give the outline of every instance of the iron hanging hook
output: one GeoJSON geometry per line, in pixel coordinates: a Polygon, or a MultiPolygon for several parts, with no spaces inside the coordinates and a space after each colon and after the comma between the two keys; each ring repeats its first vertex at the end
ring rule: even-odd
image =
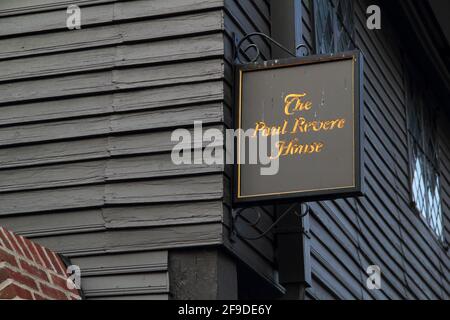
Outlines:
{"type": "MultiPolygon", "coordinates": [[[[261,51],[255,42],[250,44],[242,50],[241,47],[244,43],[246,41],[253,37],[257,36],[267,40],[288,54],[293,57],[297,57],[297,55],[269,36],[263,33],[259,32],[254,32],[245,35],[237,44],[235,48],[235,53],[234,60],[239,62],[240,64],[244,64],[240,56],[240,52],[247,53],[249,49],[254,48],[256,52],[255,56],[249,60],[247,57],[247,63],[252,63],[257,61],[261,55],[261,51]]],[[[296,51],[302,48],[306,49],[306,55],[310,54],[309,47],[305,44],[301,44],[296,47],[296,51]]]]}
{"type": "MultiPolygon", "coordinates": [[[[276,227],[284,217],[291,213],[295,214],[300,220],[309,214],[310,208],[306,203],[301,203],[299,210],[296,209],[299,204],[293,204],[280,215],[267,229],[261,232],[256,236],[250,237],[243,235],[239,230],[237,226],[238,219],[243,217],[243,213],[248,210],[255,212],[257,214],[257,218],[252,222],[247,222],[248,225],[252,227],[256,227],[262,219],[261,208],[257,207],[243,208],[238,210],[232,214],[231,225],[231,235],[236,235],[246,240],[250,240],[252,241],[260,239],[264,237],[276,227]]],[[[302,229],[302,231],[305,235],[309,237],[308,232],[302,229]]]]}

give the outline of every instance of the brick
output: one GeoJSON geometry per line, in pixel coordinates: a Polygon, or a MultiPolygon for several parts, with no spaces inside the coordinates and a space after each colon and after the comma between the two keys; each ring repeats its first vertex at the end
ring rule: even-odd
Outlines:
{"type": "Polygon", "coordinates": [[[3,228],[0,228],[0,237],[8,250],[14,251],[13,247],[11,245],[9,240],[7,239],[5,231],[3,228]]]}
{"type": "Polygon", "coordinates": [[[7,237],[10,241],[10,242],[13,247],[13,251],[20,255],[24,255],[21,248],[20,248],[15,239],[15,235],[6,230],[5,229],[5,233],[7,237]]]}
{"type": "Polygon", "coordinates": [[[60,256],[52,251],[29,240],[21,236],[12,233],[0,227],[0,284],[2,288],[0,291],[0,299],[22,299],[45,300],[53,299],[62,300],[81,300],[80,291],[76,289],[69,289],[67,282],[68,277],[65,265],[60,256]]]}
{"type": "Polygon", "coordinates": [[[27,247],[27,246],[24,241],[24,238],[20,236],[17,236],[16,239],[19,245],[24,253],[24,254],[28,259],[33,260],[32,256],[27,247]]]}
{"type": "Polygon", "coordinates": [[[61,269],[61,274],[66,275],[67,275],[67,267],[63,260],[55,253],[53,253],[57,260],[60,271],[61,269]]]}
{"type": "Polygon", "coordinates": [[[64,292],[53,288],[43,283],[41,283],[40,286],[41,290],[40,291],[45,295],[51,298],[59,300],[67,300],[68,298],[64,292]]]}
{"type": "Polygon", "coordinates": [[[35,276],[47,282],[49,281],[49,279],[46,272],[38,268],[23,260],[20,260],[20,267],[24,270],[30,274],[35,276]]]}
{"type": "Polygon", "coordinates": [[[0,247],[0,262],[5,262],[11,265],[12,266],[17,267],[18,265],[17,259],[13,255],[8,253],[2,249],[0,247]]]}
{"type": "Polygon", "coordinates": [[[33,299],[32,293],[28,290],[23,288],[14,283],[12,283],[0,291],[0,299],[11,299],[18,298],[30,300],[33,299]]]}
{"type": "Polygon", "coordinates": [[[46,248],[44,248],[45,251],[50,261],[52,266],[52,270],[56,272],[56,273],[60,273],[58,265],[58,263],[55,258],[53,254],[53,252],[46,248]]]}
{"type": "Polygon", "coordinates": [[[41,265],[45,265],[39,256],[39,255],[35,247],[34,243],[29,240],[25,238],[24,239],[26,244],[31,254],[33,259],[32,260],[36,263],[41,265]]]}
{"type": "Polygon", "coordinates": [[[48,300],[48,299],[39,294],[35,293],[33,293],[33,300],[48,300]]]}
{"type": "Polygon", "coordinates": [[[67,279],[63,279],[62,277],[54,275],[51,275],[51,280],[54,285],[59,287],[65,290],[67,289],[67,279]]]}
{"type": "Polygon", "coordinates": [[[39,255],[44,263],[43,266],[51,270],[53,270],[53,267],[50,262],[48,258],[45,253],[44,249],[39,245],[35,245],[36,250],[38,251],[39,255]]]}
{"type": "Polygon", "coordinates": [[[12,281],[17,282],[29,288],[36,290],[38,290],[38,287],[35,281],[31,278],[25,275],[12,270],[11,269],[7,267],[2,267],[4,268],[0,268],[0,283],[9,279],[14,280],[12,281]]]}

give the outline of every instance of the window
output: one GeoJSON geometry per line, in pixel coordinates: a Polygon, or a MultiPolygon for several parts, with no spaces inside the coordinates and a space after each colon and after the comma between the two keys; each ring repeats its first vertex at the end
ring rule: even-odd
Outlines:
{"type": "Polygon", "coordinates": [[[409,89],[408,124],[408,130],[410,154],[411,190],[412,202],[422,217],[431,228],[440,240],[443,240],[443,228],[442,211],[440,195],[439,156],[438,155],[438,139],[436,129],[436,110],[426,95],[422,94],[423,91],[413,87],[409,89]]]}
{"type": "Polygon", "coordinates": [[[351,50],[354,48],[352,39],[354,33],[353,10],[352,0],[314,0],[314,13],[316,40],[316,52],[319,54],[333,53],[351,50]]]}

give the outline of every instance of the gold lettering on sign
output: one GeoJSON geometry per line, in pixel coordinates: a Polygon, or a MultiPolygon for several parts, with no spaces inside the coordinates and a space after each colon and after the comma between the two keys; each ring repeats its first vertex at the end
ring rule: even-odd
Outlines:
{"type": "Polygon", "coordinates": [[[255,137],[260,133],[265,137],[277,135],[283,135],[287,133],[288,122],[286,119],[281,126],[269,126],[263,121],[256,123],[256,126],[254,132],[253,137],[255,137]]]}
{"type": "Polygon", "coordinates": [[[294,129],[290,132],[293,134],[298,133],[296,132],[304,133],[312,131],[316,132],[323,131],[329,131],[333,130],[337,128],[342,130],[345,126],[345,119],[338,119],[327,121],[307,121],[305,118],[301,117],[295,120],[294,129]]]}
{"type": "Polygon", "coordinates": [[[281,157],[297,155],[309,155],[321,153],[326,147],[325,143],[321,141],[314,141],[310,143],[300,143],[297,137],[289,140],[281,140],[281,137],[286,135],[311,134],[322,132],[330,132],[336,130],[344,129],[346,125],[346,119],[342,118],[323,120],[308,120],[307,115],[313,108],[313,103],[307,97],[307,93],[287,94],[284,99],[284,105],[283,107],[284,115],[288,117],[280,124],[269,124],[264,121],[259,121],[255,123],[254,138],[261,134],[263,137],[276,136],[280,136],[280,140],[277,144],[277,154],[271,158],[276,159],[281,157]],[[299,117],[300,112],[305,114],[299,117]]]}
{"type": "Polygon", "coordinates": [[[310,144],[299,144],[298,139],[294,139],[288,143],[285,141],[279,141],[276,146],[278,150],[278,154],[270,159],[277,159],[283,156],[309,154],[320,153],[325,145],[321,142],[314,142],[310,144]]]}
{"type": "Polygon", "coordinates": [[[303,94],[290,94],[285,97],[284,103],[285,103],[284,107],[284,111],[285,115],[290,116],[299,111],[307,111],[311,109],[312,107],[312,102],[310,101],[303,101],[302,98],[304,98],[307,94],[305,93],[301,93],[303,94]]]}

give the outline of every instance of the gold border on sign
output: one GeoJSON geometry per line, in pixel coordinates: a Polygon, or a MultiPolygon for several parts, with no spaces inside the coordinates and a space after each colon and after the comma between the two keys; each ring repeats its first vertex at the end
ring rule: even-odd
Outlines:
{"type": "MultiPolygon", "coordinates": [[[[237,198],[240,199],[255,197],[262,197],[276,195],[283,195],[319,191],[324,191],[354,188],[356,187],[355,179],[355,153],[357,152],[355,149],[355,103],[355,64],[356,58],[352,57],[347,59],[327,61],[323,61],[323,63],[334,62],[345,60],[352,60],[352,114],[353,118],[352,129],[352,136],[353,154],[352,160],[353,186],[345,186],[305,190],[301,190],[282,192],[277,192],[264,194],[246,195],[245,196],[241,195],[241,171],[240,146],[241,140],[240,129],[242,129],[242,90],[243,70],[239,70],[239,92],[238,135],[238,145],[237,156],[238,176],[237,187],[238,189],[237,198]]],[[[247,72],[263,71],[269,69],[277,69],[292,66],[309,65],[318,63],[311,62],[311,63],[296,63],[285,65],[271,67],[263,69],[248,70],[244,72],[247,72]]]]}

